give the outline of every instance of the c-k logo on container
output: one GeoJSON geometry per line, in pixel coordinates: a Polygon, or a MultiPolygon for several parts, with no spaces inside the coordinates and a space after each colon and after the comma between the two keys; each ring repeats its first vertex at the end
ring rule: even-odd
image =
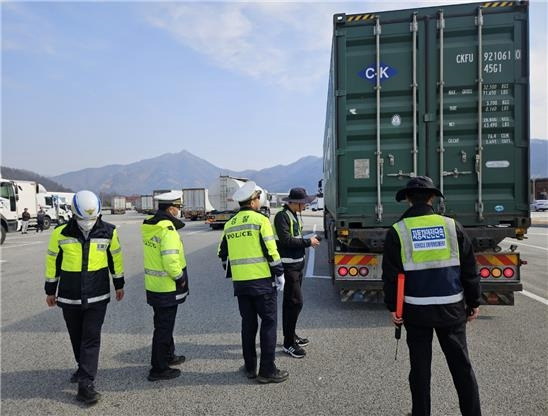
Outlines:
{"type": "MultiPolygon", "coordinates": [[[[376,69],[377,66],[375,62],[364,69],[358,72],[358,76],[374,84],[376,83],[377,76],[376,69]]],[[[394,68],[381,62],[379,65],[380,69],[380,82],[382,82],[393,77],[397,74],[397,70],[394,68]]]]}

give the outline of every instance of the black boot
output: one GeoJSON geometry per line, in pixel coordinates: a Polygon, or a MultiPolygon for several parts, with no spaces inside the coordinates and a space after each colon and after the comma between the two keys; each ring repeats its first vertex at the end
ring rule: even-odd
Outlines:
{"type": "Polygon", "coordinates": [[[88,405],[95,404],[101,397],[99,393],[95,389],[93,383],[87,384],[79,384],[78,391],[76,398],[79,401],[83,402],[88,405]]]}

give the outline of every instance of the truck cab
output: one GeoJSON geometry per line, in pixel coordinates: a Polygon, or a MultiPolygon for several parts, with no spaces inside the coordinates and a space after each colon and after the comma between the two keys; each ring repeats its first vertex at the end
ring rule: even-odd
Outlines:
{"type": "Polygon", "coordinates": [[[7,233],[16,231],[18,227],[17,206],[17,201],[18,197],[15,184],[11,180],[0,179],[0,221],[1,235],[0,244],[3,244],[7,233]]]}

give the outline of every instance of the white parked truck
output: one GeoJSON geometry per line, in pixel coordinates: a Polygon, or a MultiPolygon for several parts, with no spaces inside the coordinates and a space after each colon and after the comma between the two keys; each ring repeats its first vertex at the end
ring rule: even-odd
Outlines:
{"type": "Polygon", "coordinates": [[[151,195],[141,195],[139,201],[138,199],[137,206],[138,212],[148,214],[154,214],[155,210],[154,209],[154,203],[153,196],[151,195]]]}
{"type": "Polygon", "coordinates": [[[0,221],[1,235],[0,244],[3,244],[7,233],[16,231],[18,229],[17,200],[16,186],[13,181],[0,178],[0,221]]]}
{"type": "MultiPolygon", "coordinates": [[[[212,229],[219,229],[223,228],[225,223],[239,210],[239,202],[232,200],[232,195],[249,180],[245,178],[239,178],[222,175],[209,187],[209,200],[213,209],[206,217],[206,221],[212,229]]],[[[270,196],[267,191],[257,185],[257,189],[262,191],[260,199],[261,203],[260,212],[267,216],[270,216],[270,196]]]]}
{"type": "Polygon", "coordinates": [[[198,220],[204,220],[207,213],[214,209],[209,200],[208,189],[204,188],[186,188],[182,190],[183,203],[182,216],[186,219],[193,221],[198,220]]]}
{"type": "Polygon", "coordinates": [[[125,214],[126,210],[126,200],[125,196],[113,196],[111,200],[111,214],[125,214]]]}
{"type": "Polygon", "coordinates": [[[44,229],[48,229],[52,223],[65,223],[70,217],[66,210],[60,207],[56,200],[47,191],[44,186],[37,182],[31,181],[14,180],[13,182],[16,186],[17,200],[17,208],[18,220],[21,220],[24,209],[27,209],[31,217],[29,226],[35,226],[37,222],[37,213],[41,206],[45,212],[45,216],[43,225],[44,229]]]}

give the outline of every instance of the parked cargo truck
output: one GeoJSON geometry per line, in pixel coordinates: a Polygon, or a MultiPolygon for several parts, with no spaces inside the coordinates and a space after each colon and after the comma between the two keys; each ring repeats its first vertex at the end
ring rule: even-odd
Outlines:
{"type": "MultiPolygon", "coordinates": [[[[239,203],[233,200],[232,196],[236,190],[240,188],[249,179],[245,178],[239,178],[222,175],[209,187],[209,199],[213,208],[206,218],[206,222],[210,225],[211,229],[219,229],[223,228],[225,223],[239,210],[239,203]]],[[[267,191],[257,185],[257,189],[261,190],[261,205],[260,212],[267,216],[270,216],[270,196],[267,191]]]]}
{"type": "Polygon", "coordinates": [[[155,213],[153,196],[151,195],[141,195],[139,199],[137,200],[136,204],[136,208],[138,212],[148,214],[153,214],[155,213]]]}
{"type": "Polygon", "coordinates": [[[1,230],[0,244],[4,243],[7,233],[16,231],[18,227],[17,200],[16,186],[14,182],[10,180],[0,178],[0,232],[1,230]]]}
{"type": "Polygon", "coordinates": [[[425,175],[431,177],[447,198],[436,202],[435,211],[458,220],[473,241],[484,304],[514,304],[514,291],[521,291],[520,274],[521,259],[518,251],[503,252],[498,244],[505,238],[523,239],[530,224],[528,185],[529,179],[529,62],[527,2],[496,2],[434,7],[353,15],[339,14],[334,15],[334,30],[324,144],[324,221],[333,281],[343,300],[382,300],[381,267],[384,241],[387,229],[400,218],[407,206],[395,202],[395,194],[412,176],[425,175]]]}
{"type": "Polygon", "coordinates": [[[125,196],[113,196],[111,200],[111,214],[125,214],[126,210],[126,200],[125,196]]]}
{"type": "Polygon", "coordinates": [[[186,188],[182,189],[183,199],[183,204],[182,215],[185,219],[193,221],[200,220],[205,220],[207,213],[213,210],[213,208],[209,200],[208,189],[204,188],[186,188]]]}

